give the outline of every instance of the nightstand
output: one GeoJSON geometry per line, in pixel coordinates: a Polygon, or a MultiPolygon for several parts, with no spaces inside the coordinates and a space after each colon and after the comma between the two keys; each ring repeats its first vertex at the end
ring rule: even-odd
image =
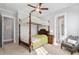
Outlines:
{"type": "Polygon", "coordinates": [[[48,35],[48,44],[53,44],[54,40],[54,35],[48,35]]]}

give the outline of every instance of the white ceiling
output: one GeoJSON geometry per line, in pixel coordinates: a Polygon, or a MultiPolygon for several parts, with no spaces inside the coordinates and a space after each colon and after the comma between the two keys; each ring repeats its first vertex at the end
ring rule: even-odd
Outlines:
{"type": "MultiPolygon", "coordinates": [[[[49,15],[49,14],[61,9],[64,8],[68,7],[74,4],[75,3],[45,3],[41,6],[44,7],[48,7],[49,9],[50,10],[42,11],[42,12],[41,16],[40,14],[36,12],[37,13],[32,13],[35,15],[39,17],[43,17],[44,16],[49,15]]],[[[30,11],[34,9],[28,6],[27,7],[27,3],[0,3],[0,8],[6,9],[9,10],[16,12],[17,10],[21,10],[22,11],[26,14],[29,14],[30,11]]],[[[34,3],[30,4],[35,6],[39,4],[37,4],[35,3],[34,5],[34,3]]]]}

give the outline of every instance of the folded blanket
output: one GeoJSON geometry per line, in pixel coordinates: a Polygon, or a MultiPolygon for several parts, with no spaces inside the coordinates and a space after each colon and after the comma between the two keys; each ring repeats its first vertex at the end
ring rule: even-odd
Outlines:
{"type": "Polygon", "coordinates": [[[36,38],[32,38],[32,42],[35,43],[33,42],[38,42],[40,41],[36,38]]]}

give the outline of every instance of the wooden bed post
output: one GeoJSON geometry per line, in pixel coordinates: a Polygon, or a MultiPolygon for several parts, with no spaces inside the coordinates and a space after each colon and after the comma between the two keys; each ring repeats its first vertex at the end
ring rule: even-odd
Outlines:
{"type": "MultiPolygon", "coordinates": [[[[20,30],[21,32],[20,27],[21,26],[19,22],[19,46],[20,44],[20,30]]],[[[20,18],[19,21],[20,23],[20,18]]]]}
{"type": "Polygon", "coordinates": [[[29,13],[29,52],[31,52],[31,13],[29,13]]]}
{"type": "Polygon", "coordinates": [[[32,10],[29,14],[29,52],[31,52],[32,45],[31,47],[32,44],[31,41],[31,13],[35,11],[36,10],[32,10]]]}

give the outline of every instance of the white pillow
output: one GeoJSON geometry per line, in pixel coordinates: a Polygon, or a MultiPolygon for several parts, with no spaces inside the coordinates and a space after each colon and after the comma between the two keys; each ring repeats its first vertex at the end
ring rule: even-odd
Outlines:
{"type": "Polygon", "coordinates": [[[75,44],[78,42],[76,40],[68,39],[68,43],[75,44]]]}

